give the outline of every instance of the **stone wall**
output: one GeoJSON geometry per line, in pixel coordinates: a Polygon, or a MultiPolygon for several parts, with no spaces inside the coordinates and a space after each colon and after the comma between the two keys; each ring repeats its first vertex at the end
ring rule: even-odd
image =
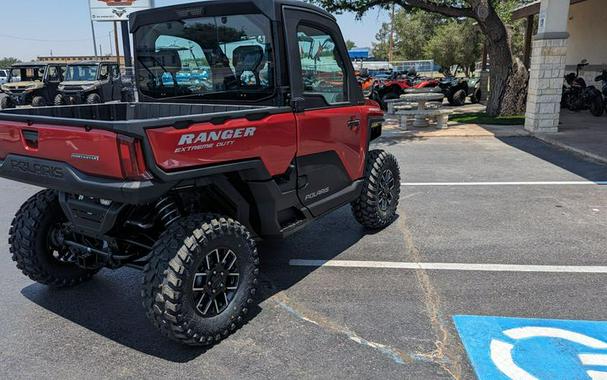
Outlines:
{"type": "Polygon", "coordinates": [[[567,39],[535,39],[533,43],[527,104],[525,128],[532,132],[557,132],[559,123],[561,94],[565,73],[565,68],[567,56],[567,39]]]}

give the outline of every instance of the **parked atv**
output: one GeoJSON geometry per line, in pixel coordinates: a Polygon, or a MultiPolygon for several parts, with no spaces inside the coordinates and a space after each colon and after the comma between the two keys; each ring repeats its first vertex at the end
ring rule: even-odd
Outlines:
{"type": "Polygon", "coordinates": [[[591,114],[598,117],[603,115],[605,108],[602,94],[595,86],[588,86],[583,78],[579,76],[579,73],[582,68],[588,65],[588,61],[584,60],[579,64],[577,66],[576,73],[570,73],[565,76],[565,82],[563,86],[563,91],[561,103],[562,106],[572,111],[590,110],[591,114]]]}
{"type": "Polygon", "coordinates": [[[66,69],[65,80],[59,85],[58,90],[59,91],[54,100],[54,105],[77,104],[85,103],[88,104],[96,104],[103,103],[115,100],[120,101],[123,97],[123,86],[120,72],[119,65],[113,62],[89,62],[91,61],[72,64],[67,65],[66,69]]]}
{"type": "Polygon", "coordinates": [[[435,88],[439,85],[439,81],[434,79],[418,76],[414,68],[405,73],[395,72],[386,80],[379,80],[375,82],[372,88],[370,99],[377,101],[381,105],[382,109],[387,110],[387,100],[398,99],[408,89],[435,88]]]}
{"type": "Polygon", "coordinates": [[[1,86],[2,91],[8,96],[1,98],[0,105],[0,109],[14,108],[18,105],[31,105],[34,107],[39,107],[53,104],[53,100],[57,94],[59,85],[63,79],[64,69],[64,65],[60,64],[39,62],[31,62],[29,63],[19,63],[12,66],[9,75],[8,82],[1,86]],[[19,77],[19,81],[12,80],[19,77]]]}
{"type": "Polygon", "coordinates": [[[457,78],[449,74],[439,81],[439,86],[451,106],[464,106],[467,97],[469,97],[472,103],[475,104],[480,102],[481,98],[480,80],[477,78],[468,79],[462,78],[457,78]]]}

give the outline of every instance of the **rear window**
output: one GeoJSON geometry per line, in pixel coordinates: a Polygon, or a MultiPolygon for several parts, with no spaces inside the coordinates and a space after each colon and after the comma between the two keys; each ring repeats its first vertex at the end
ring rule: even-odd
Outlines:
{"type": "Polygon", "coordinates": [[[6,72],[4,70],[0,70],[0,78],[6,78],[7,76],[6,72]]]}
{"type": "Polygon", "coordinates": [[[138,86],[142,94],[155,99],[173,99],[178,98],[189,99],[232,100],[236,101],[259,100],[272,95],[274,90],[273,61],[270,21],[265,16],[256,14],[216,17],[206,17],[167,22],[142,27],[136,34],[136,71],[138,86]]]}

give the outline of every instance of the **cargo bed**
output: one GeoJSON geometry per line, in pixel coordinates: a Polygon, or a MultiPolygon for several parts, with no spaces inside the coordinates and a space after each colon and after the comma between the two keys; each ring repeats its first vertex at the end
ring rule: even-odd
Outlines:
{"type": "Polygon", "coordinates": [[[216,124],[221,124],[230,119],[245,118],[252,120],[258,120],[270,115],[290,111],[290,107],[223,105],[167,103],[109,103],[94,105],[79,105],[52,107],[8,109],[0,112],[0,121],[6,121],[25,122],[31,124],[44,124],[85,127],[112,131],[133,136],[143,136],[143,129],[162,126],[174,126],[178,128],[187,128],[190,124],[209,122],[216,124]]]}

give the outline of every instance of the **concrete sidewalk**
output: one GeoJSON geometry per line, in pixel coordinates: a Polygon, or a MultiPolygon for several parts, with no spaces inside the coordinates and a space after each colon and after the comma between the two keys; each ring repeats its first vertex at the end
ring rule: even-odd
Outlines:
{"type": "Polygon", "coordinates": [[[563,109],[561,112],[561,120],[558,133],[548,133],[534,134],[535,137],[548,143],[602,163],[607,163],[607,117],[595,117],[586,112],[574,112],[563,109]]]}
{"type": "Polygon", "coordinates": [[[411,127],[406,130],[400,129],[397,120],[388,118],[384,126],[383,138],[392,139],[416,139],[446,137],[501,137],[524,136],[531,135],[521,126],[486,125],[474,124],[464,124],[449,122],[449,128],[439,129],[434,126],[423,128],[419,128],[411,127]]]}

